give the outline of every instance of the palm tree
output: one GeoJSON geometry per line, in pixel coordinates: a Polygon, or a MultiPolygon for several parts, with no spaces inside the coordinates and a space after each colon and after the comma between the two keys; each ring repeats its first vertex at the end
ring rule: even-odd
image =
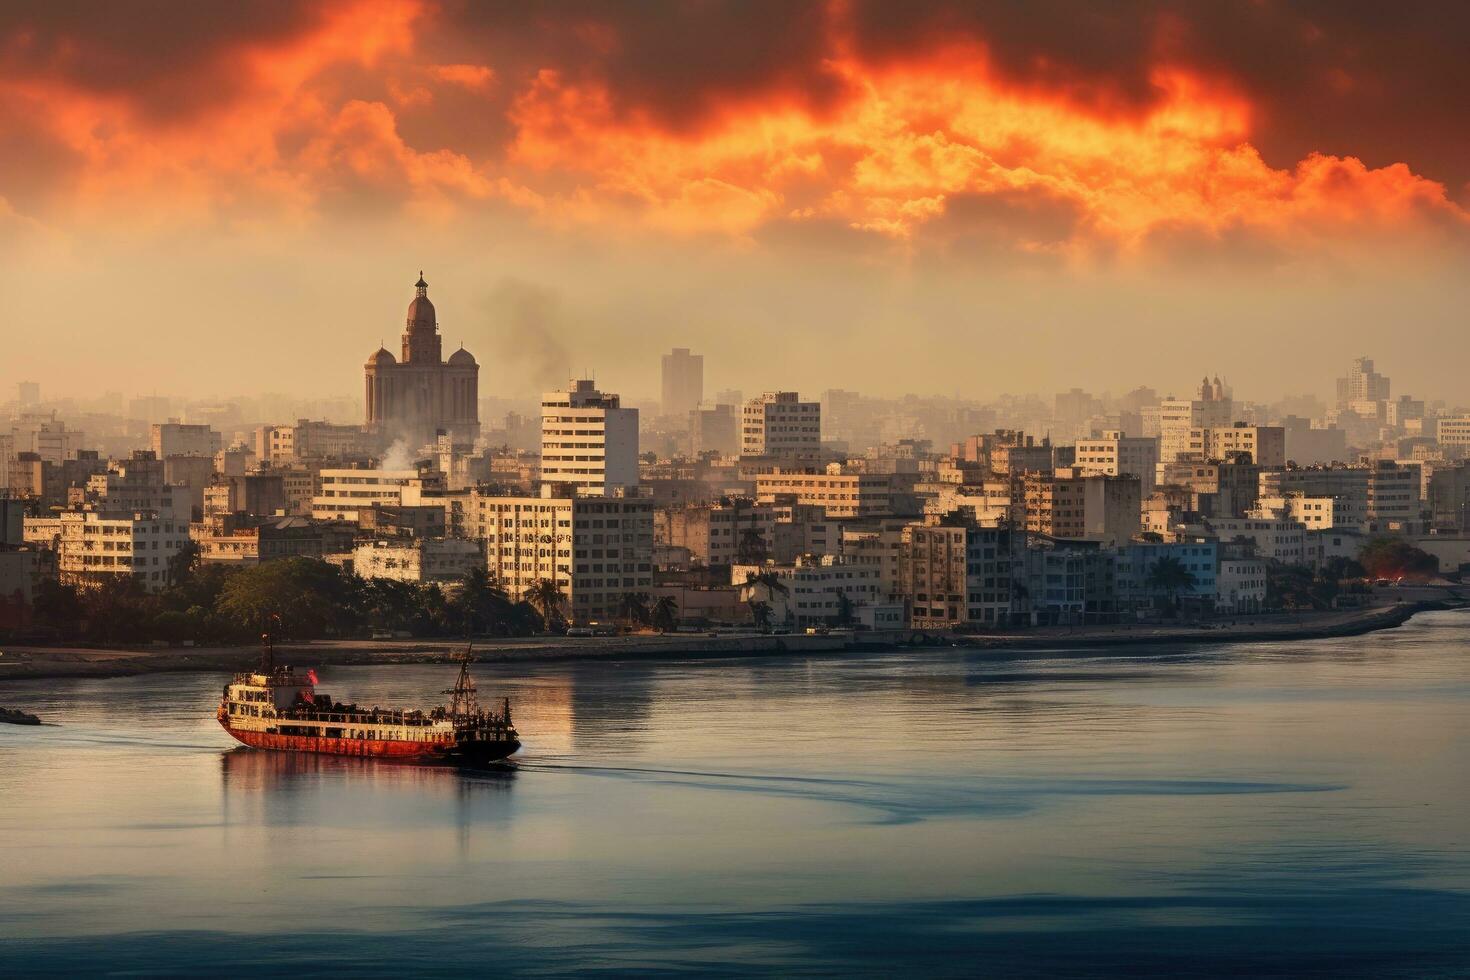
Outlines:
{"type": "Polygon", "coordinates": [[[837,595],[837,610],[834,623],[839,626],[848,626],[853,624],[855,604],[845,592],[839,591],[837,595]]]}
{"type": "Polygon", "coordinates": [[[766,561],[769,556],[769,552],[764,535],[760,530],[753,528],[742,531],[738,546],[736,562],[740,564],[760,564],[766,561]]]}
{"type": "Polygon", "coordinates": [[[764,587],[767,592],[767,599],[766,603],[768,614],[778,594],[784,597],[789,595],[789,589],[777,574],[769,570],[747,573],[747,585],[751,590],[752,598],[755,594],[755,590],[764,587]]]}
{"type": "Polygon", "coordinates": [[[658,597],[651,610],[651,621],[657,628],[665,632],[673,632],[677,627],[677,603],[672,596],[668,594],[658,597]]]}
{"type": "Polygon", "coordinates": [[[1165,595],[1170,609],[1175,607],[1176,598],[1179,592],[1193,589],[1196,582],[1195,577],[1176,556],[1164,556],[1159,558],[1148,572],[1147,581],[1150,588],[1165,595]]]}
{"type": "Polygon", "coordinates": [[[542,578],[526,589],[524,599],[539,612],[546,628],[551,630],[564,623],[562,608],[566,601],[566,595],[554,579],[542,578]]]}
{"type": "Polygon", "coordinates": [[[649,596],[645,593],[630,592],[622,594],[619,604],[619,617],[631,625],[644,626],[649,622],[649,596]]]}
{"type": "Polygon", "coordinates": [[[763,631],[770,627],[772,618],[772,612],[770,604],[766,602],[752,599],[747,602],[756,628],[763,631]]]}

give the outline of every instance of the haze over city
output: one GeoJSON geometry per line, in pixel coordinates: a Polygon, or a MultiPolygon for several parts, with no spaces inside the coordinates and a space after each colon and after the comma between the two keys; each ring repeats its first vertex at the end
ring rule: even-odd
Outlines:
{"type": "Polygon", "coordinates": [[[1470,4],[1262,0],[257,0],[19,0],[0,14],[0,976],[837,976],[841,977],[1460,976],[1470,961],[1470,781],[1470,276],[1470,4]]]}
{"type": "Polygon", "coordinates": [[[716,385],[981,395],[1145,384],[1180,393],[1204,365],[1258,400],[1306,390],[1326,396],[1332,372],[1299,369],[1322,353],[1378,352],[1389,337],[1406,352],[1394,375],[1426,398],[1458,396],[1455,366],[1467,353],[1466,192],[1470,161],[1458,95],[1470,82],[1457,45],[1467,14],[1451,5],[1385,10],[1330,4],[1127,3],[1081,10],[1057,2],[1001,7],[882,3],[629,5],[592,3],[530,7],[400,1],[250,5],[11,5],[0,16],[0,288],[10,329],[0,383],[38,379],[59,396],[100,388],[194,396],[303,388],[355,394],[354,354],[366,339],[393,335],[402,289],[421,268],[432,272],[448,343],[484,351],[487,391],[522,397],[588,368],[637,397],[656,392],[655,356],[675,344],[704,349],[716,385]]]}

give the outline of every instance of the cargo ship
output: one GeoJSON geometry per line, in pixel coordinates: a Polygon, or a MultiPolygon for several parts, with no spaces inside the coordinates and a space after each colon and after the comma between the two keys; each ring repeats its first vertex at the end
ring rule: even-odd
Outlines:
{"type": "Polygon", "coordinates": [[[470,672],[471,650],[467,650],[448,704],[428,710],[386,710],[339,703],[317,688],[315,671],[298,674],[289,666],[276,666],[267,635],[260,670],[237,674],[224,688],[216,718],[229,735],[250,747],[269,750],[318,753],[418,762],[471,765],[503,760],[522,747],[511,719],[509,699],[505,699],[502,712],[481,709],[470,672]]]}

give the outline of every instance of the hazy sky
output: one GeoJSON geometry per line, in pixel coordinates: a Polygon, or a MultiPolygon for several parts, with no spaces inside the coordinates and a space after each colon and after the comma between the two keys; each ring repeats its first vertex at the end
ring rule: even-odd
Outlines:
{"type": "Polygon", "coordinates": [[[1353,355],[1373,354],[1401,392],[1466,401],[1470,138],[1463,93],[1470,91],[1470,5],[1229,2],[825,3],[759,2],[499,4],[421,0],[325,3],[129,3],[6,3],[0,15],[0,384],[36,379],[51,393],[360,392],[362,363],[382,339],[395,349],[415,277],[424,269],[450,350],[462,341],[482,363],[481,393],[521,396],[583,369],[630,397],[656,391],[657,355],[675,344],[706,353],[707,388],[848,387],[883,394],[917,391],[974,395],[1066,388],[1183,390],[1204,371],[1229,377],[1240,398],[1329,389],[1353,355]]]}

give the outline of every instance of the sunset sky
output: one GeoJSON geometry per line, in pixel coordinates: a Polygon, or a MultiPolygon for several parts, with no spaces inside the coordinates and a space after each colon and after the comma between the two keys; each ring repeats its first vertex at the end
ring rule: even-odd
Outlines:
{"type": "Polygon", "coordinates": [[[358,393],[363,359],[383,340],[395,348],[414,281],[423,268],[450,349],[463,342],[482,363],[481,393],[522,396],[583,369],[633,398],[655,392],[658,354],[676,344],[706,353],[707,388],[847,387],[884,395],[915,391],[978,396],[1069,387],[1182,390],[1204,371],[1229,377],[1242,398],[1327,389],[1353,355],[1374,355],[1399,392],[1466,403],[1470,149],[1470,5],[1241,2],[790,3],[484,3],[423,1],[195,3],[124,2],[12,3],[0,7],[0,384],[34,378],[55,396],[93,391],[358,393]]]}

